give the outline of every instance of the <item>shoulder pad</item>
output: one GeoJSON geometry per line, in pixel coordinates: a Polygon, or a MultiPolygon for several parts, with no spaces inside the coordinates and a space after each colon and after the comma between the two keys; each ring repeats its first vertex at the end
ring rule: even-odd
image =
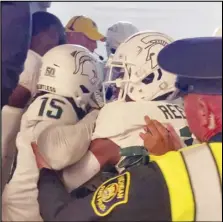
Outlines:
{"type": "Polygon", "coordinates": [[[57,124],[74,124],[78,122],[78,118],[75,111],[69,101],[65,98],[57,95],[50,94],[46,94],[36,98],[30,105],[24,115],[23,120],[27,122],[27,124],[28,124],[34,121],[55,121],[59,123],[57,124]]]}

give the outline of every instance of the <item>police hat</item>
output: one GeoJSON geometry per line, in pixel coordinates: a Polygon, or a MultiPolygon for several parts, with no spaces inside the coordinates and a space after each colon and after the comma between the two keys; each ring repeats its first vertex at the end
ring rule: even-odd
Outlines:
{"type": "Polygon", "coordinates": [[[172,43],[168,45],[162,50],[160,52],[158,56],[158,62],[160,67],[165,70],[169,72],[177,75],[176,87],[182,92],[187,93],[210,94],[222,94],[222,37],[201,37],[199,38],[191,38],[179,40],[172,43]]]}

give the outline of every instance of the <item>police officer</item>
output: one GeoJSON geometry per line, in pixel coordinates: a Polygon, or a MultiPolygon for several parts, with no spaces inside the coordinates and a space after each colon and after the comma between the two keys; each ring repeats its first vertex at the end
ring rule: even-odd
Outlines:
{"type": "MultiPolygon", "coordinates": [[[[173,151],[166,154],[151,162],[147,165],[142,165],[131,168],[120,175],[111,178],[98,187],[95,192],[80,199],[72,198],[66,191],[63,185],[58,178],[58,174],[48,169],[42,169],[40,174],[39,189],[39,201],[41,213],[45,221],[151,221],[221,221],[222,215],[222,191],[221,187],[222,175],[222,142],[215,142],[213,143],[205,143],[186,148],[179,151],[173,151]]],[[[213,96],[212,99],[221,100],[222,90],[222,39],[213,37],[211,38],[202,38],[179,40],[169,45],[161,51],[158,59],[161,67],[166,70],[178,75],[178,79],[176,85],[178,89],[178,93],[184,97],[185,109],[192,132],[202,141],[221,141],[221,130],[218,128],[221,123],[221,116],[215,114],[221,104],[211,103],[209,96],[213,96]],[[199,127],[194,126],[199,123],[199,127]]],[[[148,124],[149,131],[145,134],[145,146],[148,145],[146,138],[153,131],[148,124]]],[[[158,140],[157,135],[153,137],[151,135],[150,140],[158,140]]]]}
{"type": "Polygon", "coordinates": [[[159,54],[158,61],[162,68],[169,72],[177,74],[176,86],[178,90],[175,94],[184,98],[184,106],[189,126],[191,130],[199,140],[204,142],[213,141],[222,142],[222,37],[214,37],[212,38],[201,38],[189,39],[178,41],[168,46],[159,54]]]}

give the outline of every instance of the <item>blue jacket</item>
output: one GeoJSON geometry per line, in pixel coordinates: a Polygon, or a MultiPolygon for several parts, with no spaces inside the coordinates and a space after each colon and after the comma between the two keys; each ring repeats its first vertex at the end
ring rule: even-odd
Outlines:
{"type": "Polygon", "coordinates": [[[26,59],[28,49],[29,49],[31,37],[31,20],[30,7],[29,2],[17,2],[1,2],[2,10],[2,20],[1,24],[2,28],[2,54],[1,58],[2,66],[2,90],[6,89],[12,91],[16,87],[19,77],[20,73],[22,72],[24,67],[24,63],[26,59]]]}
{"type": "Polygon", "coordinates": [[[210,138],[209,142],[222,142],[222,133],[219,133],[217,134],[211,138],[210,138]]]}

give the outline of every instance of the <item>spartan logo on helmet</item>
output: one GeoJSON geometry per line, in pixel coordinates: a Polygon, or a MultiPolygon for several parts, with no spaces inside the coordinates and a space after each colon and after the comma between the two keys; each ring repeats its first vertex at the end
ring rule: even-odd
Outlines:
{"type": "MultiPolygon", "coordinates": [[[[161,39],[152,39],[151,41],[151,35],[150,35],[143,37],[141,40],[142,43],[146,45],[146,46],[143,48],[148,50],[147,51],[146,61],[150,61],[151,63],[151,68],[153,69],[157,67],[158,65],[157,60],[158,52],[168,44],[167,42],[161,39]]],[[[140,46],[138,46],[139,51],[138,54],[139,55],[143,50],[144,49],[140,46]]]]}
{"type": "Polygon", "coordinates": [[[75,69],[73,73],[74,75],[80,73],[80,75],[88,76],[90,81],[92,85],[94,85],[98,82],[97,69],[96,65],[97,61],[93,58],[91,56],[87,56],[84,51],[75,51],[70,54],[74,57],[75,67],[75,69]],[[84,64],[88,62],[90,62],[92,65],[92,72],[90,72],[86,73],[84,68],[84,64]]]}
{"type": "Polygon", "coordinates": [[[157,76],[157,81],[159,81],[160,80],[162,76],[162,72],[158,65],[157,58],[159,51],[167,45],[168,45],[168,42],[162,39],[157,37],[157,39],[151,38],[151,35],[147,35],[140,39],[140,43],[144,43],[137,46],[137,57],[142,53],[147,53],[143,55],[145,59],[145,64],[142,64],[141,68],[136,72],[136,75],[140,77],[140,74],[145,73],[145,70],[149,70],[152,71],[148,73],[148,75],[141,81],[145,84],[149,84],[152,83],[155,77],[155,75],[154,71],[157,71],[158,75],[157,76]],[[145,69],[144,71],[142,70],[145,69]]]}

